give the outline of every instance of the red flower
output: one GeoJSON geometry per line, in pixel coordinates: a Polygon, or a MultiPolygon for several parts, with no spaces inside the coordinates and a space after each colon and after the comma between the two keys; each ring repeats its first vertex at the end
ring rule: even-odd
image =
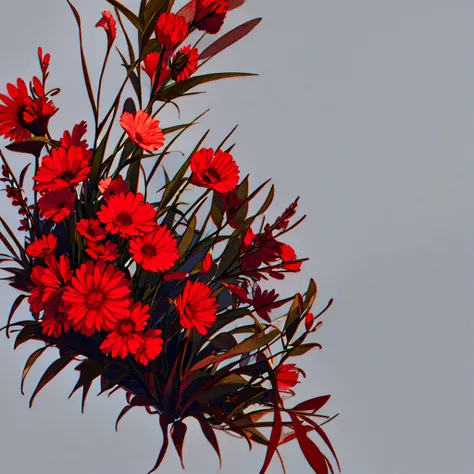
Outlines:
{"type": "Polygon", "coordinates": [[[143,343],[140,347],[137,352],[134,356],[135,360],[142,364],[142,365],[147,366],[150,360],[155,360],[159,355],[162,351],[163,347],[163,340],[160,336],[162,331],[158,329],[148,329],[143,335],[143,343]]]}
{"type": "Polygon", "coordinates": [[[30,257],[43,258],[47,255],[52,253],[55,251],[57,244],[57,238],[52,234],[47,234],[49,235],[44,235],[39,239],[33,242],[26,247],[26,252],[30,257]]]}
{"type": "Polygon", "coordinates": [[[94,26],[103,28],[106,32],[108,41],[108,48],[110,48],[114,41],[116,37],[117,31],[116,26],[116,22],[110,11],[103,11],[102,16],[98,23],[94,26]]]}
{"type": "Polygon", "coordinates": [[[201,273],[207,273],[211,270],[213,261],[212,258],[212,256],[209,252],[204,258],[202,262],[202,266],[201,273]]]}
{"type": "Polygon", "coordinates": [[[196,16],[193,23],[198,30],[204,31],[210,34],[214,34],[218,33],[224,22],[228,9],[228,0],[196,0],[196,16]]]}
{"type": "Polygon", "coordinates": [[[106,236],[105,230],[101,227],[100,222],[96,219],[81,219],[76,226],[76,231],[85,238],[90,241],[97,242],[103,240],[106,236]]]}
{"type": "Polygon", "coordinates": [[[267,322],[271,322],[270,313],[272,310],[282,306],[288,301],[286,300],[282,300],[278,301],[279,294],[277,294],[275,290],[270,290],[272,291],[265,290],[262,292],[261,286],[257,286],[253,296],[253,305],[258,315],[267,322]]]}
{"type": "Polygon", "coordinates": [[[113,242],[107,241],[103,244],[99,244],[93,241],[89,241],[85,250],[85,251],[92,259],[97,260],[102,260],[110,262],[116,261],[120,256],[117,245],[113,242]]]}
{"type": "Polygon", "coordinates": [[[51,337],[58,338],[64,333],[68,332],[72,327],[72,323],[68,319],[68,315],[55,305],[51,305],[46,308],[44,312],[43,319],[41,323],[42,329],[42,333],[47,336],[51,337]]]}
{"type": "Polygon", "coordinates": [[[308,312],[305,318],[305,328],[308,332],[312,329],[315,319],[315,317],[313,313],[312,312],[308,312]]]}
{"type": "Polygon", "coordinates": [[[136,354],[141,346],[144,344],[143,332],[150,318],[149,310],[149,306],[139,303],[135,303],[129,310],[128,314],[120,315],[115,322],[111,331],[100,346],[101,351],[105,354],[111,353],[112,357],[126,358],[130,354],[136,354]]]}
{"type": "Polygon", "coordinates": [[[57,223],[69,217],[74,208],[76,194],[69,188],[49,192],[38,200],[38,206],[41,213],[47,220],[51,219],[57,223]]]}
{"type": "Polygon", "coordinates": [[[298,204],[299,196],[284,212],[282,215],[277,218],[273,227],[277,230],[285,230],[287,227],[291,218],[295,215],[298,204]]]}
{"type": "Polygon", "coordinates": [[[278,390],[283,391],[292,391],[288,389],[290,389],[299,383],[298,379],[301,369],[297,369],[296,364],[281,364],[275,371],[277,380],[278,390]]]}
{"type": "Polygon", "coordinates": [[[199,53],[197,48],[193,48],[189,45],[183,47],[176,53],[170,66],[171,73],[173,78],[176,82],[180,82],[185,80],[189,78],[197,69],[199,58],[199,53]]]}
{"type": "Polygon", "coordinates": [[[69,131],[64,131],[62,138],[60,140],[60,147],[67,149],[73,146],[87,148],[87,142],[83,138],[87,131],[87,125],[86,121],[81,121],[80,123],[75,125],[71,134],[69,131]]]}
{"type": "Polygon", "coordinates": [[[162,147],[165,141],[164,135],[159,125],[159,121],[153,118],[146,112],[142,110],[138,110],[135,115],[128,112],[123,113],[120,120],[120,124],[127,133],[130,140],[131,140],[144,150],[148,152],[152,153],[162,147]]]}
{"type": "Polygon", "coordinates": [[[139,264],[145,270],[153,272],[163,272],[171,269],[179,258],[179,254],[177,240],[167,228],[163,226],[156,226],[154,231],[143,236],[130,241],[129,250],[135,262],[139,264]]]}
{"type": "Polygon", "coordinates": [[[91,170],[89,165],[90,155],[81,147],[72,146],[68,149],[62,148],[56,149],[52,149],[51,154],[44,157],[36,175],[32,178],[37,182],[33,189],[37,190],[41,192],[59,190],[76,186],[88,178],[91,170]]]}
{"type": "MultiPolygon", "coordinates": [[[[157,70],[159,65],[160,53],[156,52],[151,52],[144,57],[142,69],[150,78],[153,85],[154,84],[157,70]]],[[[160,73],[157,86],[157,89],[160,89],[168,80],[170,74],[170,70],[163,60],[161,67],[160,73]]]]}
{"type": "Polygon", "coordinates": [[[100,181],[98,187],[103,196],[106,201],[112,196],[117,195],[123,193],[127,193],[129,187],[127,183],[123,179],[121,175],[119,175],[113,179],[110,177],[104,179],[100,181]]]}
{"type": "Polygon", "coordinates": [[[297,256],[294,250],[290,245],[286,244],[280,244],[279,255],[283,262],[282,267],[290,271],[295,272],[299,272],[302,266],[302,262],[290,263],[297,259],[297,256]]]}
{"type": "Polygon", "coordinates": [[[191,182],[193,184],[211,189],[219,193],[224,194],[235,189],[239,180],[239,169],[237,165],[230,154],[219,150],[214,153],[214,150],[210,148],[209,149],[203,148],[195,153],[191,158],[190,165],[192,171],[191,182]]]}
{"type": "Polygon", "coordinates": [[[38,98],[34,99],[28,94],[28,90],[24,81],[19,77],[16,88],[12,83],[7,84],[7,91],[9,96],[0,93],[0,99],[6,105],[0,105],[0,134],[16,142],[29,138],[32,132],[37,132],[38,135],[44,135],[45,130],[49,119],[57,110],[53,103],[45,98],[38,98]]]}
{"type": "Polygon", "coordinates": [[[213,325],[216,319],[217,307],[217,303],[216,299],[212,294],[212,290],[205,284],[199,281],[193,282],[188,280],[182,294],[178,296],[174,302],[180,317],[180,322],[183,328],[190,330],[194,328],[200,334],[204,336],[213,325]]]}
{"type": "Polygon", "coordinates": [[[144,196],[140,193],[135,194],[129,191],[129,193],[112,196],[106,205],[102,205],[101,209],[97,212],[97,216],[102,223],[106,225],[106,231],[128,238],[134,237],[151,232],[156,228],[156,212],[152,206],[148,203],[143,202],[144,196]]]}
{"type": "Polygon", "coordinates": [[[74,325],[74,329],[90,337],[94,332],[104,330],[109,331],[113,330],[115,322],[119,317],[128,315],[130,304],[129,296],[131,292],[130,283],[126,278],[124,272],[118,270],[112,265],[100,260],[96,262],[88,261],[78,268],[62,297],[69,318],[74,325]]]}
{"type": "Polygon", "coordinates": [[[262,263],[269,265],[277,261],[278,261],[281,244],[274,239],[271,233],[267,233],[255,235],[251,229],[249,229],[244,238],[242,250],[247,253],[242,258],[242,269],[248,271],[257,270],[262,263]]]}
{"type": "Polygon", "coordinates": [[[159,44],[163,46],[165,51],[173,49],[181,43],[186,37],[188,33],[188,25],[184,17],[170,13],[161,13],[155,28],[155,33],[159,44]]]}

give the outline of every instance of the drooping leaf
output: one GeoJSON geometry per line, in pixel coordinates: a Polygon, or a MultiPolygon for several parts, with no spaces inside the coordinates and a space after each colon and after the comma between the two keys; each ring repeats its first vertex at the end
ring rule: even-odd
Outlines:
{"type": "Polygon", "coordinates": [[[184,439],[186,434],[187,428],[186,424],[181,421],[178,421],[173,424],[171,431],[171,437],[176,449],[180,459],[182,468],[185,469],[183,458],[183,449],[184,439]]]}
{"type": "Polygon", "coordinates": [[[30,370],[39,357],[42,355],[45,350],[49,348],[49,346],[45,346],[38,349],[31,354],[28,359],[24,367],[21,379],[21,392],[23,396],[24,394],[24,383],[27,375],[30,370]]]}
{"type": "Polygon", "coordinates": [[[298,355],[303,355],[312,349],[316,348],[320,350],[322,347],[320,344],[316,343],[309,343],[305,344],[301,344],[293,348],[289,353],[289,357],[300,356],[298,355]]]}
{"type": "Polygon", "coordinates": [[[163,437],[163,441],[161,449],[157,460],[154,466],[148,473],[149,474],[157,470],[163,460],[166,453],[169,445],[168,428],[169,421],[167,415],[160,415],[160,426],[162,430],[163,437]]]}
{"type": "Polygon", "coordinates": [[[195,234],[195,230],[197,222],[196,216],[194,216],[188,226],[182,237],[178,247],[181,258],[186,254],[194,238],[195,234]]]}
{"type": "Polygon", "coordinates": [[[197,415],[193,415],[198,421],[200,425],[202,431],[207,440],[211,445],[214,449],[218,456],[219,462],[219,469],[223,468],[222,467],[222,461],[221,457],[220,450],[217,438],[211,425],[206,420],[203,416],[197,415]]]}
{"type": "Polygon", "coordinates": [[[26,324],[21,331],[17,334],[14,345],[14,349],[15,349],[25,342],[31,339],[35,339],[39,338],[38,333],[38,329],[40,328],[40,324],[35,322],[29,322],[29,324],[26,324]]]}
{"type": "Polygon", "coordinates": [[[297,411],[301,411],[310,410],[314,412],[318,411],[327,403],[330,398],[330,394],[326,396],[322,396],[313,398],[300,403],[294,406],[291,410],[297,411]]]}
{"type": "Polygon", "coordinates": [[[261,22],[262,18],[256,18],[246,22],[235,28],[222,36],[217,40],[205,49],[200,55],[200,59],[203,60],[209,58],[211,58],[240,40],[253,30],[257,25],[261,22]]]}
{"type": "Polygon", "coordinates": [[[43,148],[47,144],[54,144],[44,137],[31,137],[31,138],[17,142],[11,143],[5,146],[8,150],[21,153],[30,154],[39,157],[43,148]]]}
{"type": "Polygon", "coordinates": [[[277,388],[276,390],[277,383],[274,375],[272,375],[272,385],[274,389],[274,412],[273,427],[272,429],[264,463],[261,470],[260,469],[260,474],[265,474],[269,466],[274,455],[278,448],[279,440],[280,442],[283,427],[281,414],[279,406],[280,400],[279,394],[277,388]]]}
{"type": "Polygon", "coordinates": [[[9,328],[10,328],[12,319],[16,311],[21,304],[24,299],[27,298],[27,295],[22,294],[18,295],[11,307],[9,315],[7,319],[6,330],[6,335],[8,339],[10,337],[10,333],[9,328]]]}
{"type": "Polygon", "coordinates": [[[228,3],[228,11],[230,11],[239,7],[244,4],[246,0],[229,0],[228,3]]]}

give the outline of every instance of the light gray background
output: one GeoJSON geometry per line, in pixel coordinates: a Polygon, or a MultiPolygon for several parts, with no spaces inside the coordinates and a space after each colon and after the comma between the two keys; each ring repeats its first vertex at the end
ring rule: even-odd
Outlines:
{"type": "MultiPolygon", "coordinates": [[[[312,258],[300,275],[284,280],[288,293],[303,289],[312,275],[320,286],[318,308],[335,296],[335,304],[326,317],[318,338],[325,350],[299,360],[310,376],[299,386],[296,400],[332,393],[326,412],[341,414],[327,429],[340,458],[345,474],[472,474],[474,375],[472,369],[472,269],[474,264],[472,210],[474,95],[474,4],[469,1],[402,0],[395,2],[367,1],[350,2],[251,0],[229,15],[228,27],[260,15],[265,20],[253,34],[209,63],[208,71],[240,70],[260,73],[260,77],[210,84],[207,95],[182,102],[184,120],[212,105],[198,132],[212,127],[215,143],[237,123],[235,156],[243,172],[250,172],[255,186],[272,176],[278,190],[271,215],[277,215],[298,193],[308,219],[289,239],[300,255],[312,258]]],[[[0,464],[0,472],[19,474],[145,473],[153,464],[161,442],[157,420],[138,409],[128,414],[117,434],[112,427],[124,401],[119,393],[108,399],[91,395],[84,415],[80,415],[80,398],[66,399],[77,378],[72,369],[62,374],[39,395],[33,409],[19,392],[21,371],[34,343],[12,352],[12,340],[0,339],[0,464]]],[[[65,1],[1,0],[0,45],[2,56],[0,84],[37,73],[36,46],[52,52],[50,85],[62,87],[56,102],[62,109],[53,122],[55,134],[90,116],[80,75],[76,25],[65,1]]],[[[265,454],[258,446],[249,453],[246,443],[221,435],[224,474],[257,473],[265,454]]],[[[97,72],[102,58],[106,35],[93,28],[107,2],[76,0],[85,24],[86,46],[91,70],[97,72]]],[[[201,474],[218,471],[217,459],[192,422],[184,450],[188,474],[201,474]]],[[[295,443],[283,449],[289,474],[311,472],[295,443]]],[[[171,474],[182,472],[172,447],[160,472],[171,474]]],[[[34,368],[25,387],[29,395],[51,356],[34,368]]],[[[1,297],[5,316],[16,294],[3,286],[1,297]]],[[[118,83],[119,65],[106,77],[112,87],[118,83]]],[[[24,165],[28,156],[14,154],[12,160],[24,165]]],[[[5,198],[2,213],[14,217],[5,198]]],[[[269,472],[282,472],[276,458],[269,472]]],[[[166,126],[177,119],[172,111],[166,126]]]]}

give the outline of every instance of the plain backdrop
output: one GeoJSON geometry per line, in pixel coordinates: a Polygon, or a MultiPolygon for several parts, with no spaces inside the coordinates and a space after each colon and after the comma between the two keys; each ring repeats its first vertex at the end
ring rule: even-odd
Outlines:
{"type": "MultiPolygon", "coordinates": [[[[279,288],[289,294],[305,290],[310,276],[315,278],[320,289],[315,309],[322,308],[331,297],[336,298],[316,339],[324,349],[297,360],[309,375],[298,387],[296,401],[318,395],[333,394],[325,413],[341,415],[326,427],[346,474],[472,474],[474,376],[472,372],[474,228],[472,213],[473,192],[474,60],[474,4],[469,0],[319,1],[248,0],[244,6],[228,15],[226,30],[256,16],[265,19],[249,37],[209,62],[206,71],[255,71],[260,77],[217,82],[202,88],[209,93],[181,101],[182,122],[212,108],[181,146],[187,152],[208,127],[212,130],[209,146],[215,145],[237,124],[235,155],[243,174],[250,173],[254,188],[271,176],[277,189],[270,216],[276,216],[300,194],[300,214],[308,214],[307,220],[287,238],[301,256],[311,257],[301,273],[286,279],[279,288]]],[[[21,371],[28,355],[37,347],[32,342],[13,352],[13,342],[2,337],[0,341],[0,472],[15,474],[143,474],[152,466],[162,442],[157,419],[138,409],[128,414],[115,434],[113,424],[124,403],[124,396],[94,397],[100,388],[93,386],[84,416],[80,414],[80,396],[66,400],[78,376],[70,367],[39,394],[32,410],[20,392],[21,371]]],[[[52,53],[50,86],[62,88],[56,102],[61,110],[51,123],[56,136],[83,119],[91,119],[80,69],[76,24],[65,0],[0,0],[1,85],[38,74],[36,47],[52,53]]],[[[94,81],[105,52],[105,33],[94,28],[107,1],[75,0],[84,24],[85,48],[94,81]]],[[[245,442],[221,435],[224,474],[258,473],[265,451],[257,446],[250,453],[245,442]]],[[[218,459],[192,421],[183,451],[188,474],[206,474],[218,471],[218,459]]],[[[289,474],[311,473],[296,443],[282,449],[289,474]]],[[[110,100],[124,73],[116,53],[105,78],[104,101],[110,100]]],[[[31,371],[25,393],[30,396],[40,375],[54,356],[50,354],[31,371]]],[[[182,471],[172,446],[160,472],[174,474],[182,471]]],[[[16,293],[4,284],[0,292],[5,320],[16,293]]],[[[15,225],[16,217],[5,196],[0,211],[15,225]]],[[[178,122],[172,106],[163,117],[164,127],[178,122]]],[[[28,155],[10,154],[17,169],[27,163],[28,155]]],[[[269,472],[275,474],[282,472],[276,457],[269,472]]],[[[125,2],[136,10],[139,0],[125,2]]],[[[17,316],[28,317],[26,305],[17,316]]]]}

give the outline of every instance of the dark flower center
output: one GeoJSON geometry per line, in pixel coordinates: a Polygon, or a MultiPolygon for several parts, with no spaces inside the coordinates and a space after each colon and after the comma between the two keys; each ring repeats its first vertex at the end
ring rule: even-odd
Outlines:
{"type": "Polygon", "coordinates": [[[138,132],[135,133],[136,141],[140,142],[143,142],[143,138],[141,134],[138,132]]]}
{"type": "Polygon", "coordinates": [[[119,214],[116,218],[116,222],[120,225],[125,226],[129,226],[133,224],[133,220],[130,214],[126,213],[121,213],[123,214],[119,214]]]}
{"type": "Polygon", "coordinates": [[[65,180],[65,181],[69,181],[73,179],[75,176],[75,174],[71,171],[67,170],[69,171],[66,171],[59,176],[59,178],[65,180]]]}
{"type": "Polygon", "coordinates": [[[180,52],[178,52],[172,64],[171,65],[171,71],[173,75],[174,78],[176,78],[178,74],[184,70],[188,63],[189,57],[187,54],[184,54],[180,52]]]}
{"type": "Polygon", "coordinates": [[[211,168],[208,168],[203,175],[203,181],[204,181],[209,184],[215,184],[219,182],[220,182],[221,178],[219,174],[215,169],[211,168]]]}
{"type": "Polygon", "coordinates": [[[129,334],[135,331],[135,324],[132,320],[128,319],[125,319],[120,322],[119,326],[118,331],[123,334],[129,334]]]}
{"type": "Polygon", "coordinates": [[[156,247],[150,244],[146,244],[141,248],[141,252],[147,257],[152,257],[156,256],[156,247]]]}
{"type": "Polygon", "coordinates": [[[104,303],[105,297],[103,292],[99,290],[93,290],[87,295],[86,302],[87,306],[91,309],[96,309],[98,308],[104,303]]]}

